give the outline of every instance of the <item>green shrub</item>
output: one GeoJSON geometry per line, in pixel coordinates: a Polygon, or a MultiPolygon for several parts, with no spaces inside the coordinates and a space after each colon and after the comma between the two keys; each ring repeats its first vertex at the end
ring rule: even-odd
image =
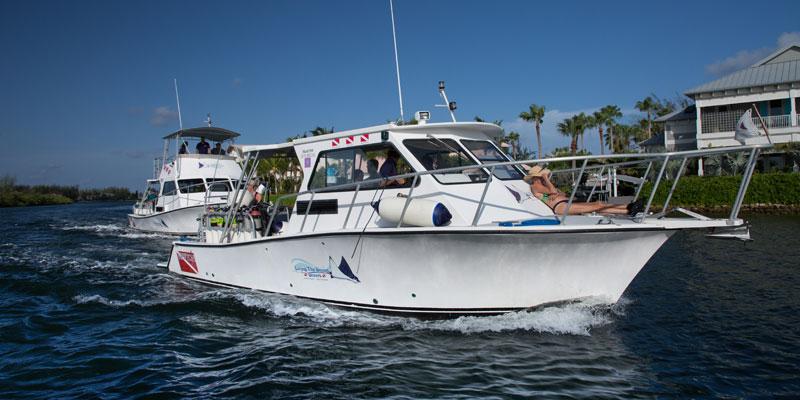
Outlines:
{"type": "MultiPolygon", "coordinates": [[[[681,178],[670,202],[670,206],[700,206],[707,207],[731,205],[735,199],[743,176],[686,176],[681,178]]],[[[794,173],[771,173],[769,174],[754,174],[752,178],[743,204],[769,204],[800,205],[800,174],[794,173]]],[[[662,181],[653,200],[653,205],[658,206],[663,203],[669,190],[672,186],[673,181],[662,181]]],[[[642,196],[646,199],[652,191],[653,182],[647,182],[642,191],[642,196]]]]}

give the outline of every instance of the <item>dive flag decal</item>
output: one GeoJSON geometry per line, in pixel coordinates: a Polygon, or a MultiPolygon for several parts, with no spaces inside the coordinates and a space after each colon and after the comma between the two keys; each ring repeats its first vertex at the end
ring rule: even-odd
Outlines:
{"type": "Polygon", "coordinates": [[[190,251],[177,251],[177,255],[179,264],[181,271],[189,273],[198,274],[199,270],[197,266],[194,254],[190,251]]]}

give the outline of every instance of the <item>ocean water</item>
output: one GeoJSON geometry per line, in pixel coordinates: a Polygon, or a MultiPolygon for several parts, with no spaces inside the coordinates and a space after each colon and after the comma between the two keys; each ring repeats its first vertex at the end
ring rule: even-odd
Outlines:
{"type": "Polygon", "coordinates": [[[428,321],[340,309],[284,296],[210,287],[173,276],[155,265],[168,257],[170,237],[133,232],[125,227],[126,203],[99,203],[0,210],[0,398],[515,398],[528,397],[577,398],[728,397],[765,398],[800,397],[800,216],[753,216],[753,243],[710,240],[695,232],[679,232],[656,254],[614,307],[590,301],[491,317],[464,317],[452,320],[428,321]]]}

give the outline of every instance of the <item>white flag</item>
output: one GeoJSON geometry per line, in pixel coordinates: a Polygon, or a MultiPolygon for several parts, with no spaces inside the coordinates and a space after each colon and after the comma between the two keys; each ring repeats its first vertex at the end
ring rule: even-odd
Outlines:
{"type": "Polygon", "coordinates": [[[752,120],[752,116],[751,109],[748,109],[741,117],[737,123],[735,131],[735,139],[742,144],[746,144],[746,139],[759,136],[760,134],[758,130],[754,124],[752,120]]]}

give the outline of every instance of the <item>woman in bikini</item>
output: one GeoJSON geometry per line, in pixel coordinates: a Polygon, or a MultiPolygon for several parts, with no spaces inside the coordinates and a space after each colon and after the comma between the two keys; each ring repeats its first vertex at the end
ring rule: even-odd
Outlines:
{"type": "MultiPolygon", "coordinates": [[[[535,197],[543,202],[557,214],[563,214],[569,202],[569,196],[559,190],[550,182],[548,177],[551,171],[539,166],[533,166],[523,179],[530,184],[531,192],[535,197]]],[[[591,213],[627,215],[634,215],[642,211],[641,201],[625,205],[623,204],[613,204],[597,201],[595,202],[573,202],[569,209],[569,215],[575,215],[591,213]]]]}

